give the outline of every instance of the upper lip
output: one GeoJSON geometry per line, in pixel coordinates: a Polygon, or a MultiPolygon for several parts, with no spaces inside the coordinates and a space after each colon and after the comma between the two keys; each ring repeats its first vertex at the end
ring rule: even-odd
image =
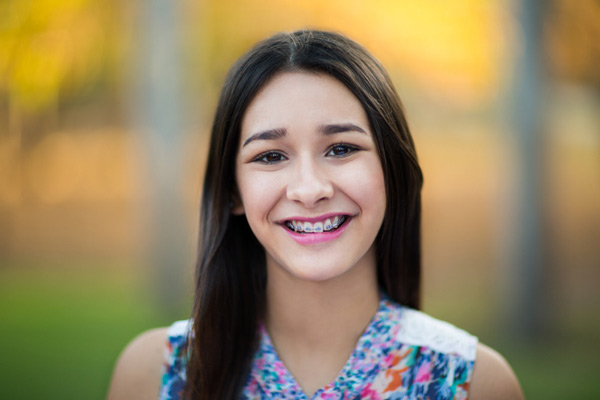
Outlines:
{"type": "Polygon", "coordinates": [[[334,212],[330,213],[324,214],[323,215],[315,217],[304,217],[296,216],[287,218],[280,220],[280,223],[284,223],[287,221],[293,221],[308,222],[313,223],[322,221],[329,218],[329,219],[333,218],[337,216],[341,216],[345,215],[348,216],[351,214],[340,212],[334,212]]]}

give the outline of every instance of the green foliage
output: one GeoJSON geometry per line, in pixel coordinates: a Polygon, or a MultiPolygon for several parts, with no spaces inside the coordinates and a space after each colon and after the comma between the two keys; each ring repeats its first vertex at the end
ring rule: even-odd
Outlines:
{"type": "Polygon", "coordinates": [[[3,398],[18,399],[101,399],[105,398],[114,364],[120,352],[131,339],[144,330],[166,324],[176,319],[185,317],[185,311],[178,317],[170,317],[168,321],[159,316],[150,297],[141,290],[139,282],[144,281],[128,266],[83,266],[63,268],[52,266],[40,268],[29,266],[12,266],[8,269],[0,269],[0,352],[2,359],[0,366],[0,383],[3,398]]]}

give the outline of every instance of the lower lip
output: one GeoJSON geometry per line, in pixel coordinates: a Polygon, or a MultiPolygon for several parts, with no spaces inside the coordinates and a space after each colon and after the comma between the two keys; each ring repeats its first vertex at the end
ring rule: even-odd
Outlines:
{"type": "Polygon", "coordinates": [[[313,233],[305,234],[294,232],[290,230],[284,226],[283,229],[298,243],[302,245],[312,245],[319,244],[334,240],[341,236],[350,222],[352,218],[348,217],[348,220],[337,229],[332,231],[319,233],[313,233]]]}

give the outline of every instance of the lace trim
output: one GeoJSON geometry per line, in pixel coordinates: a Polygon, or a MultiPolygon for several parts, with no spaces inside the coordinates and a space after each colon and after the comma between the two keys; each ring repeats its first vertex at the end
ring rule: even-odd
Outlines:
{"type": "Polygon", "coordinates": [[[468,361],[475,361],[476,353],[477,338],[462,330],[446,322],[436,319],[417,310],[406,308],[402,308],[401,313],[401,321],[400,328],[396,337],[397,341],[410,345],[425,346],[442,353],[459,355],[468,361]]]}

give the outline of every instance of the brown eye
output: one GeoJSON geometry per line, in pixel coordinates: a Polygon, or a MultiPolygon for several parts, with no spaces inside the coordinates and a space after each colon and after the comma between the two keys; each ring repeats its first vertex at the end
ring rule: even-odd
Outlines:
{"type": "Polygon", "coordinates": [[[261,154],[253,161],[267,164],[271,164],[279,162],[285,160],[285,158],[281,153],[277,152],[269,152],[261,154]]]}

